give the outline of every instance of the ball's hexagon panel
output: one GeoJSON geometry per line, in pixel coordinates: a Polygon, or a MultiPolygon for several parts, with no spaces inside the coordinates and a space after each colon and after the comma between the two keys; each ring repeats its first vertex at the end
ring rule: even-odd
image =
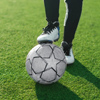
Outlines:
{"type": "Polygon", "coordinates": [[[38,57],[37,58],[33,58],[32,63],[32,70],[36,73],[42,73],[40,72],[44,71],[45,68],[47,64],[46,64],[42,58],[38,57]]]}
{"type": "Polygon", "coordinates": [[[37,51],[38,56],[39,55],[43,58],[49,58],[51,56],[52,52],[52,48],[50,46],[46,45],[42,46],[41,44],[41,46],[37,51]]]}
{"type": "Polygon", "coordinates": [[[65,64],[62,60],[61,62],[57,64],[57,74],[60,76],[62,76],[64,73],[66,69],[66,62],[65,64]]]}
{"type": "Polygon", "coordinates": [[[51,43],[48,43],[44,45],[49,46],[53,49],[56,45],[55,45],[51,43]]]}
{"type": "Polygon", "coordinates": [[[33,57],[37,57],[39,55],[36,53],[36,49],[37,51],[38,49],[40,46],[41,45],[36,45],[38,46],[33,47],[29,52],[27,56],[26,60],[29,59],[30,59],[31,63],[33,58],[33,57]]]}
{"type": "Polygon", "coordinates": [[[56,80],[53,81],[49,82],[45,81],[41,79],[39,82],[41,84],[49,84],[54,83],[54,81],[56,82],[56,80]]]}
{"type": "Polygon", "coordinates": [[[32,75],[29,76],[36,82],[39,82],[41,80],[40,77],[41,73],[39,74],[34,73],[34,71],[32,71],[32,75]]]}
{"type": "Polygon", "coordinates": [[[52,68],[50,69],[49,69],[43,72],[41,76],[41,79],[47,82],[50,82],[55,80],[56,78],[56,73],[52,68]]]}
{"type": "Polygon", "coordinates": [[[31,64],[30,59],[27,59],[26,64],[26,69],[29,75],[33,74],[32,73],[31,64]]]}
{"type": "Polygon", "coordinates": [[[64,53],[60,48],[56,47],[55,47],[53,51],[55,58],[55,59],[62,60],[65,58],[65,54],[64,53]]]}

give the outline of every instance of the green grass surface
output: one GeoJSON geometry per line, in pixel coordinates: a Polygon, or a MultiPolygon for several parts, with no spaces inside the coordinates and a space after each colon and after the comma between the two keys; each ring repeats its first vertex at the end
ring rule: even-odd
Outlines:
{"type": "MultiPolygon", "coordinates": [[[[36,83],[31,79],[27,73],[25,66],[26,55],[27,55],[31,48],[38,44],[36,40],[42,31],[42,28],[46,25],[44,8],[43,1],[41,0],[1,0],[0,3],[0,100],[100,100],[100,23],[100,4],[99,0],[84,0],[83,5],[83,9],[82,14],[78,28],[76,32],[75,38],[73,42],[73,49],[75,57],[75,63],[72,65],[68,66],[62,78],[57,82],[51,85],[41,85],[37,83],[36,83]]],[[[63,25],[65,13],[65,5],[63,1],[64,0],[61,0],[60,9],[60,22],[61,36],[59,41],[55,43],[56,45],[60,46],[63,36],[63,25]]]]}

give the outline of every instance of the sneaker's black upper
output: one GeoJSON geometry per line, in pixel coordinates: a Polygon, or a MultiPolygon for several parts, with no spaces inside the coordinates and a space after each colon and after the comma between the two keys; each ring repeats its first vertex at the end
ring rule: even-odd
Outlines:
{"type": "Polygon", "coordinates": [[[59,26],[59,22],[55,21],[57,22],[48,22],[48,25],[44,28],[43,29],[44,33],[43,31],[43,34],[48,34],[52,31],[53,31],[54,28],[59,26]]]}
{"type": "Polygon", "coordinates": [[[72,43],[70,43],[68,44],[67,42],[63,41],[61,45],[65,54],[65,55],[69,55],[71,47],[72,47],[72,43]]]}

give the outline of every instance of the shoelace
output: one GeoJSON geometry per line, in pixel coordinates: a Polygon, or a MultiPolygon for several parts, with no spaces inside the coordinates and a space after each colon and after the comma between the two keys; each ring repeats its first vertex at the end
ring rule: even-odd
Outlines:
{"type": "Polygon", "coordinates": [[[43,29],[44,33],[43,31],[43,34],[50,34],[55,28],[55,27],[52,23],[48,23],[48,25],[44,28],[43,29]]]}

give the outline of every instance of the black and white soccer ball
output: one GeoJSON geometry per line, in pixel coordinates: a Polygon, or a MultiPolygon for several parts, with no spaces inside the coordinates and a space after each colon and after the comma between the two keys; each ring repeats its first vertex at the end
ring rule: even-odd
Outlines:
{"type": "Polygon", "coordinates": [[[27,56],[26,61],[26,68],[28,73],[33,80],[39,83],[44,84],[49,84],[53,83],[57,81],[61,78],[65,71],[67,64],[65,57],[65,55],[62,49],[57,46],[53,44],[48,43],[46,44],[39,44],[31,49],[27,56]]]}

